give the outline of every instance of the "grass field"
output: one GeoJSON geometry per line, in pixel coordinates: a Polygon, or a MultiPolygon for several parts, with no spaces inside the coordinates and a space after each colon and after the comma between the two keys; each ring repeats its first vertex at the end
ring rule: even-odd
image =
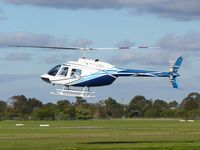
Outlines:
{"type": "Polygon", "coordinates": [[[130,119],[124,120],[99,120],[77,121],[0,121],[0,150],[5,150],[9,149],[12,150],[16,149],[21,150],[45,150],[86,149],[118,149],[122,150],[127,149],[145,150],[150,149],[154,150],[156,149],[179,150],[200,150],[200,121],[188,122],[180,122],[177,120],[166,120],[130,119]],[[40,124],[46,124],[50,124],[50,127],[39,127],[40,124]],[[14,126],[18,123],[22,123],[25,125],[22,127],[18,127],[14,126]]]}

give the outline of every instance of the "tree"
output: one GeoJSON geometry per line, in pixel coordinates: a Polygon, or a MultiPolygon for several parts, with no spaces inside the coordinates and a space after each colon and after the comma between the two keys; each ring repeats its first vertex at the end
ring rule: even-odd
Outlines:
{"type": "Polygon", "coordinates": [[[5,102],[0,100],[0,120],[5,118],[6,111],[7,109],[7,103],[5,102]]]}
{"type": "Polygon", "coordinates": [[[186,102],[192,100],[196,102],[198,107],[200,106],[200,94],[198,93],[191,93],[181,102],[180,107],[180,108],[184,108],[186,103],[188,103],[186,102]]]}
{"type": "Polygon", "coordinates": [[[147,109],[144,113],[144,117],[151,118],[158,117],[159,115],[159,113],[157,109],[153,108],[151,108],[147,109]]]}
{"type": "Polygon", "coordinates": [[[34,109],[37,109],[43,106],[42,102],[34,98],[29,98],[27,102],[28,114],[30,115],[34,109]]]}
{"type": "Polygon", "coordinates": [[[87,101],[81,97],[76,97],[76,100],[75,105],[86,104],[87,104],[87,101]]]}
{"type": "Polygon", "coordinates": [[[167,102],[166,102],[162,100],[157,99],[157,100],[154,101],[153,106],[155,108],[161,111],[164,110],[169,109],[170,108],[167,102]]]}
{"type": "Polygon", "coordinates": [[[124,113],[122,112],[124,112],[123,107],[124,106],[118,103],[117,102],[116,100],[110,97],[104,101],[106,108],[106,116],[113,118],[120,118],[122,117],[124,113]]]}
{"type": "Polygon", "coordinates": [[[3,101],[0,100],[0,113],[4,113],[6,111],[7,107],[7,103],[3,101]]]}
{"type": "Polygon", "coordinates": [[[93,118],[93,116],[94,108],[92,104],[87,103],[87,101],[80,97],[77,97],[77,100],[75,104],[75,117],[78,119],[89,119],[93,118]]]}
{"type": "Polygon", "coordinates": [[[36,119],[45,120],[55,120],[56,116],[56,105],[51,103],[48,103],[43,106],[37,109],[33,110],[33,112],[31,114],[32,117],[36,119]]]}
{"type": "Polygon", "coordinates": [[[24,95],[16,95],[18,96],[14,96],[10,98],[11,100],[11,104],[14,111],[14,115],[16,116],[28,114],[27,99],[24,95]]]}
{"type": "Polygon", "coordinates": [[[140,96],[135,96],[131,101],[129,104],[129,112],[131,112],[131,116],[143,116],[145,111],[150,108],[152,107],[152,101],[148,100],[145,100],[147,99],[143,96],[138,95],[140,96]]]}
{"type": "Polygon", "coordinates": [[[75,115],[75,110],[73,105],[67,100],[61,100],[57,101],[57,107],[59,111],[58,114],[58,118],[61,119],[74,119],[75,115]]]}
{"type": "Polygon", "coordinates": [[[105,100],[101,100],[95,104],[95,107],[94,118],[98,118],[98,119],[102,118],[106,118],[106,105],[104,101],[105,100]]]}
{"type": "Polygon", "coordinates": [[[176,109],[178,106],[178,102],[176,101],[171,101],[173,102],[169,102],[169,107],[172,109],[176,109]]]}
{"type": "Polygon", "coordinates": [[[61,100],[57,101],[57,106],[60,111],[65,111],[66,107],[68,107],[70,104],[71,103],[67,100],[61,100]]]}
{"type": "Polygon", "coordinates": [[[176,116],[175,115],[176,110],[174,109],[167,109],[163,110],[162,113],[161,111],[159,116],[162,117],[172,118],[176,116]]]}
{"type": "Polygon", "coordinates": [[[199,107],[197,101],[193,100],[195,99],[189,99],[191,100],[187,100],[184,105],[184,109],[189,111],[192,110],[197,109],[199,107]]]}
{"type": "Polygon", "coordinates": [[[180,109],[176,109],[175,112],[174,117],[182,117],[180,118],[185,117],[186,117],[186,115],[187,111],[185,109],[179,108],[180,109]]]}
{"type": "Polygon", "coordinates": [[[77,119],[86,120],[84,119],[89,119],[93,118],[93,110],[89,107],[85,105],[79,105],[75,107],[76,117],[77,119]]]}

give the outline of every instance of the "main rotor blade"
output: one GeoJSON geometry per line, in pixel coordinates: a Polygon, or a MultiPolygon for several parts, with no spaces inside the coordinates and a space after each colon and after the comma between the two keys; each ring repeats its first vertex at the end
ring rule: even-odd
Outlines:
{"type": "Polygon", "coordinates": [[[90,50],[123,50],[136,49],[147,49],[145,48],[149,49],[148,48],[152,49],[156,49],[160,47],[153,47],[143,46],[139,46],[137,47],[122,47],[108,48],[90,48],[90,50]]]}
{"type": "Polygon", "coordinates": [[[46,46],[8,46],[11,47],[18,47],[33,48],[39,48],[52,49],[56,49],[71,50],[122,50],[137,49],[147,49],[151,48],[149,49],[155,49],[160,47],[150,47],[146,46],[130,47],[123,47],[107,48],[90,48],[74,47],[62,47],[46,46]]]}
{"type": "Polygon", "coordinates": [[[80,50],[80,48],[76,47],[61,47],[47,46],[8,46],[11,47],[18,47],[31,48],[39,48],[52,49],[60,49],[73,50],[80,50]]]}

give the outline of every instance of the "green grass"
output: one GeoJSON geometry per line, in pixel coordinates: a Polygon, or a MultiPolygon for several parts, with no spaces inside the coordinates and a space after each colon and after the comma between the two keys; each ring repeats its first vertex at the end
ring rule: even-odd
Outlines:
{"type": "Polygon", "coordinates": [[[169,150],[200,150],[200,121],[188,122],[180,122],[177,120],[166,120],[134,119],[128,119],[126,120],[99,120],[77,121],[0,121],[0,150],[8,150],[6,149],[15,150],[15,149],[22,150],[54,150],[79,149],[83,150],[90,149],[118,149],[122,150],[126,149],[143,150],[147,150],[151,149],[154,150],[158,149],[169,150]],[[17,127],[14,125],[18,123],[24,123],[25,126],[21,127],[17,127]],[[50,124],[50,127],[39,127],[39,124],[46,124],[50,124]]]}

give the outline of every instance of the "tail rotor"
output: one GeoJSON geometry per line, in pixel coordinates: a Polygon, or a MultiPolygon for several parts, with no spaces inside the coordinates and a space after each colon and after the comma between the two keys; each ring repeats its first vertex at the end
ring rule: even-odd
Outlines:
{"type": "Polygon", "coordinates": [[[169,78],[172,86],[174,87],[172,88],[179,88],[178,82],[176,78],[177,77],[181,75],[177,73],[179,72],[178,71],[180,67],[183,60],[183,57],[181,56],[176,60],[175,64],[174,62],[170,62],[169,74],[169,78]]]}

